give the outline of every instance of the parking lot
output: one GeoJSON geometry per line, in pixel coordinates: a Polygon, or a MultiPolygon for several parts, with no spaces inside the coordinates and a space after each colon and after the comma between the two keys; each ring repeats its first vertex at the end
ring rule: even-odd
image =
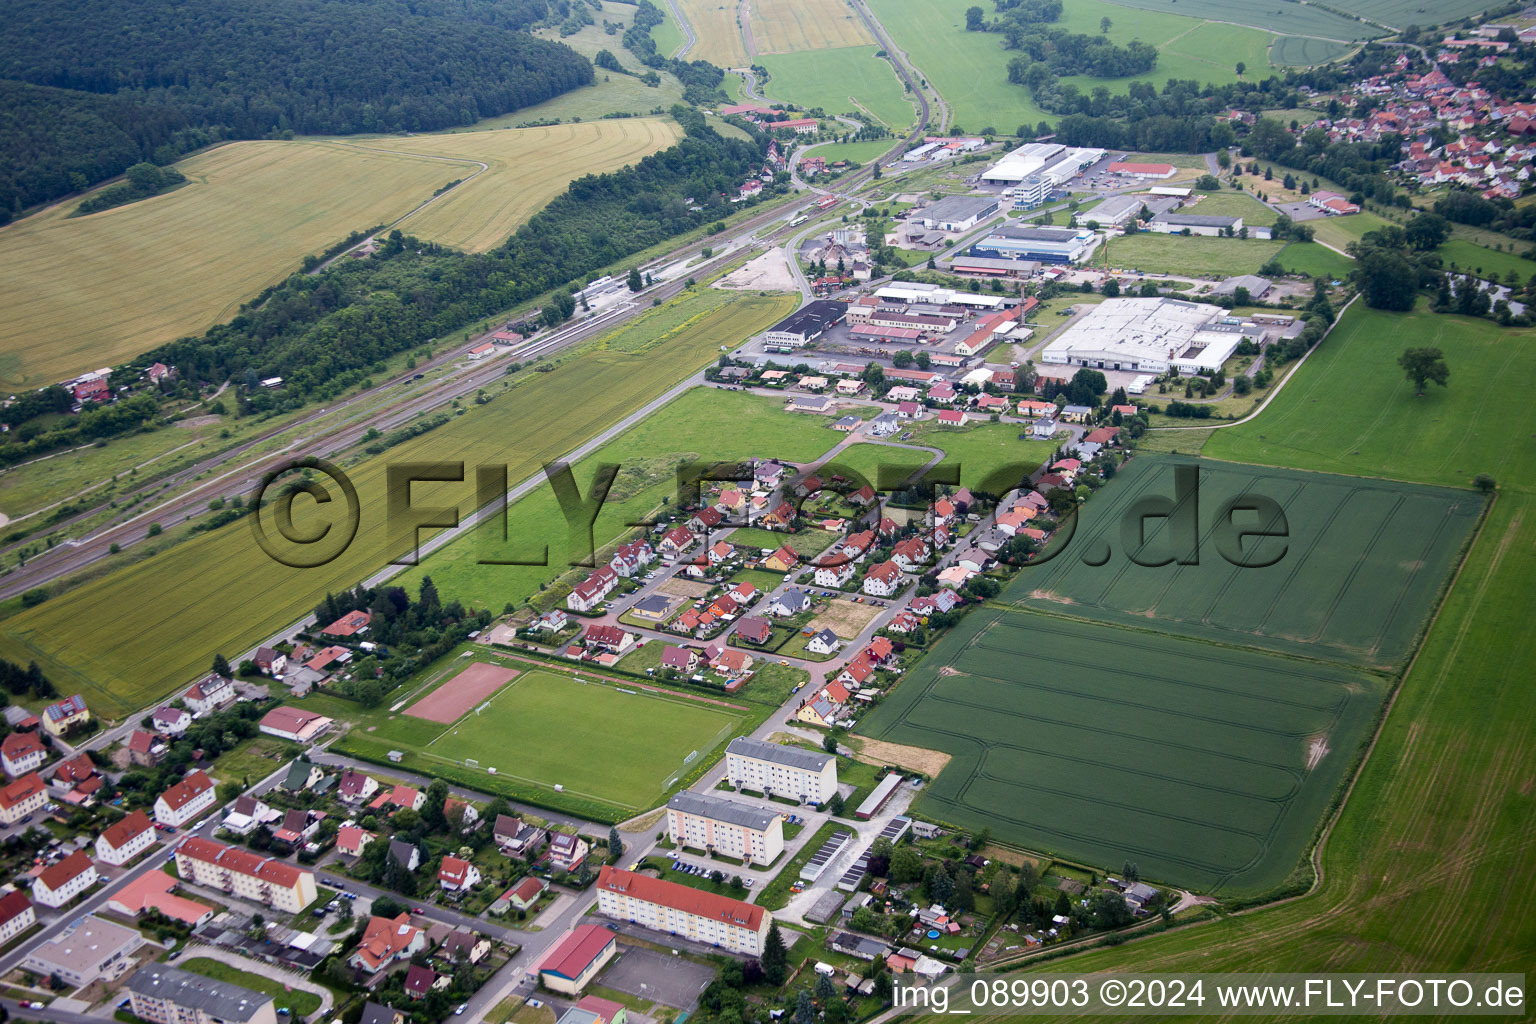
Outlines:
{"type": "Polygon", "coordinates": [[[648,949],[620,944],[619,954],[598,979],[601,984],[632,996],[661,1003],[680,1010],[691,1010],[696,1003],[700,992],[714,979],[715,973],[713,969],[685,959],[648,949]]]}

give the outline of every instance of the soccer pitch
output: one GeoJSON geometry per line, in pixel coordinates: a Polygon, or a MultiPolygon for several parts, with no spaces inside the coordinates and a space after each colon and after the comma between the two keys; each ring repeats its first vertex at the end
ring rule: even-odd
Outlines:
{"type": "MultiPolygon", "coordinates": [[[[733,731],[741,718],[729,708],[596,683],[584,683],[558,673],[534,670],[519,675],[492,698],[414,749],[430,759],[452,762],[555,791],[638,811],[655,803],[692,753],[689,765],[706,756],[733,731]]],[[[390,740],[391,723],[381,724],[371,738],[390,740]]],[[[398,745],[411,746],[401,734],[398,745]]]]}

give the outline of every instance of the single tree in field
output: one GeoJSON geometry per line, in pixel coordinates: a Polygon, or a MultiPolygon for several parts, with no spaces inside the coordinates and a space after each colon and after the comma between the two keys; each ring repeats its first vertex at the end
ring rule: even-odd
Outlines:
{"type": "Polygon", "coordinates": [[[1240,61],[1235,64],[1235,71],[1238,76],[1242,76],[1246,70],[1246,66],[1244,62],[1240,61]]]}
{"type": "Polygon", "coordinates": [[[1424,396],[1426,384],[1432,381],[1443,387],[1447,385],[1449,371],[1441,350],[1435,347],[1415,347],[1404,350],[1398,361],[1406,376],[1416,387],[1418,396],[1424,396]]]}
{"type": "Polygon", "coordinates": [[[1476,488],[1482,493],[1486,494],[1491,492],[1496,489],[1497,485],[1495,480],[1491,475],[1484,473],[1480,473],[1474,478],[1473,483],[1476,488]]]}
{"type": "Polygon", "coordinates": [[[627,280],[628,288],[633,292],[639,292],[644,286],[643,281],[637,268],[631,268],[627,280]]]}
{"type": "Polygon", "coordinates": [[[1100,20],[1100,29],[1102,34],[1108,34],[1112,26],[1112,20],[1106,16],[1100,20]]]}

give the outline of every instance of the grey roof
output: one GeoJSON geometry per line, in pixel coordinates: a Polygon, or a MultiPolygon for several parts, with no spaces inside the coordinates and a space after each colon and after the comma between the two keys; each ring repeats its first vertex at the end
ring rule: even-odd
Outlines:
{"type": "Polygon", "coordinates": [[[1078,233],[1076,229],[1065,227],[1033,226],[1029,227],[1001,226],[990,232],[989,237],[999,237],[1019,240],[1060,242],[1074,240],[1078,233]]]}
{"type": "Polygon", "coordinates": [[[962,220],[982,215],[999,207],[999,199],[995,196],[962,196],[950,196],[937,201],[920,213],[923,220],[962,220]]]}
{"type": "Polygon", "coordinates": [[[1246,288],[1252,296],[1261,296],[1271,288],[1272,282],[1268,279],[1259,276],[1246,274],[1227,278],[1213,290],[1213,294],[1233,294],[1238,287],[1246,288]]]}
{"type": "Polygon", "coordinates": [[[768,761],[803,770],[819,773],[834,758],[829,754],[809,751],[801,748],[771,743],[747,737],[737,737],[731,741],[726,752],[768,761]]]}
{"type": "Polygon", "coordinates": [[[127,982],[131,991],[150,998],[167,999],[182,1007],[196,1009],[221,1021],[240,1022],[249,1020],[262,1008],[273,1002],[272,997],[223,981],[218,981],[181,969],[152,963],[139,970],[127,982]]]}
{"type": "Polygon", "coordinates": [[[757,831],[766,831],[779,816],[776,812],[713,795],[681,790],[668,801],[667,808],[737,825],[757,831]]]}
{"type": "Polygon", "coordinates": [[[403,866],[409,866],[413,854],[419,858],[419,849],[414,845],[399,839],[391,839],[389,844],[388,851],[390,857],[403,866]]]}
{"type": "Polygon", "coordinates": [[[838,635],[828,628],[824,628],[810,639],[816,640],[820,640],[825,644],[837,645],[840,641],[838,635]]]}
{"type": "Polygon", "coordinates": [[[666,610],[671,603],[665,595],[655,594],[642,599],[634,605],[636,611],[661,612],[666,610]]]}
{"type": "Polygon", "coordinates": [[[788,608],[805,608],[809,603],[809,598],[805,593],[797,589],[789,589],[780,594],[772,603],[788,608]]]}
{"type": "Polygon", "coordinates": [[[831,300],[815,300],[768,329],[772,332],[781,332],[813,336],[818,335],[829,327],[841,322],[846,315],[847,303],[831,300]]]}
{"type": "Polygon", "coordinates": [[[1242,218],[1226,216],[1173,213],[1163,213],[1153,219],[1158,222],[1177,225],[1219,227],[1235,226],[1242,218]]]}
{"type": "Polygon", "coordinates": [[[392,1024],[400,1014],[396,1009],[370,1001],[365,1004],[359,1024],[392,1024]]]}
{"type": "Polygon", "coordinates": [[[860,421],[860,417],[853,415],[849,415],[841,418],[836,422],[835,426],[856,426],[860,421]]]}

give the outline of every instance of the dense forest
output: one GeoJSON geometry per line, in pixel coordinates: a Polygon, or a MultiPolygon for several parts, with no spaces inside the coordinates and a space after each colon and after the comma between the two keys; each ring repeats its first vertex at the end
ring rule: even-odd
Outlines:
{"type": "Polygon", "coordinates": [[[690,109],[673,108],[688,133],[680,143],[618,172],[581,177],[496,250],[471,256],[394,233],[369,260],[345,260],[319,275],[296,274],[230,322],[214,327],[204,337],[179,340],[146,356],[176,366],[186,379],[211,381],[234,378],[249,409],[289,408],[357,386],[373,364],[555,289],[569,316],[569,285],[598,269],[679,234],[719,219],[730,211],[723,194],[734,195],[740,181],[760,165],[767,140],[723,139],[690,109]],[[269,392],[252,386],[258,378],[283,376],[283,389],[269,392]]]}
{"type": "Polygon", "coordinates": [[[13,212],[108,178],[143,160],[164,164],[192,148],[222,138],[433,130],[462,125],[529,106],[593,80],[590,62],[565,45],[535,38],[523,29],[548,15],[546,0],[207,0],[192,7],[141,0],[17,0],[7,6],[7,29],[0,40],[0,139],[0,208],[13,212]]]}

